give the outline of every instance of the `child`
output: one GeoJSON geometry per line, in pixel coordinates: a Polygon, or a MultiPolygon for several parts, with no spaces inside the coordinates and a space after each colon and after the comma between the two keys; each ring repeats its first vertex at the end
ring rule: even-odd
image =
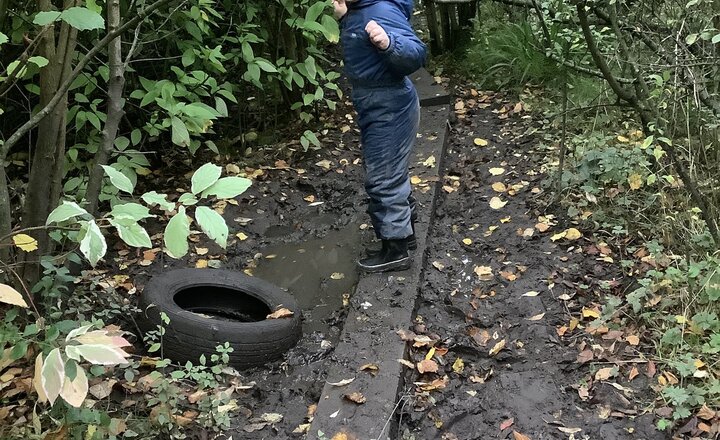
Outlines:
{"type": "Polygon", "coordinates": [[[409,21],[412,15],[413,0],[333,0],[336,15],[340,20],[345,69],[352,86],[352,100],[358,116],[366,177],[365,188],[370,200],[368,210],[376,235],[382,242],[382,249],[357,262],[358,266],[366,272],[382,272],[408,269],[411,263],[408,249],[416,247],[413,227],[414,207],[408,170],[410,154],[418,131],[420,108],[416,91],[408,76],[424,65],[427,48],[415,34],[409,21]]]}

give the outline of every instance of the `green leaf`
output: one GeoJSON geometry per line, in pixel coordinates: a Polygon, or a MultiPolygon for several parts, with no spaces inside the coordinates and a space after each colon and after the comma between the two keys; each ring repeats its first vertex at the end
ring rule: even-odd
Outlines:
{"type": "Polygon", "coordinates": [[[71,7],[61,13],[60,18],[74,28],[81,30],[85,30],[104,29],[105,25],[105,20],[100,14],[85,7],[71,7]]]}
{"type": "Polygon", "coordinates": [[[129,362],[126,360],[127,353],[119,348],[107,345],[97,344],[83,344],[75,347],[75,352],[82,356],[87,361],[95,365],[117,365],[129,362]]]}
{"type": "Polygon", "coordinates": [[[314,145],[318,147],[322,146],[321,145],[321,144],[315,133],[309,130],[308,130],[304,132],[304,136],[314,145]]]}
{"type": "Polygon", "coordinates": [[[171,218],[166,227],[164,235],[164,242],[168,255],[175,259],[180,258],[187,254],[189,248],[188,241],[188,237],[190,233],[190,224],[184,206],[180,206],[178,213],[171,218]]]}
{"type": "Polygon", "coordinates": [[[317,19],[323,12],[327,6],[327,3],[318,1],[313,4],[308,10],[305,17],[305,20],[312,22],[316,21],[317,19]]]}
{"type": "Polygon", "coordinates": [[[187,105],[182,108],[182,112],[186,114],[190,118],[202,121],[212,120],[216,119],[219,115],[217,111],[211,107],[205,104],[201,103],[192,103],[187,105]]]}
{"type": "Polygon", "coordinates": [[[158,205],[162,209],[167,211],[171,211],[175,209],[175,204],[167,200],[167,194],[160,194],[155,191],[151,191],[142,195],[141,197],[143,201],[150,205],[158,205]]]}
{"type": "Polygon", "coordinates": [[[93,324],[89,324],[89,325],[82,326],[75,329],[69,332],[66,338],[66,342],[70,341],[71,339],[75,337],[80,336],[88,332],[93,326],[93,324]]]}
{"type": "Polygon", "coordinates": [[[187,127],[183,121],[176,117],[172,117],[172,142],[177,145],[187,147],[190,143],[190,136],[187,127]]]}
{"type": "Polygon", "coordinates": [[[255,62],[263,71],[270,73],[277,73],[278,71],[276,67],[268,61],[263,58],[257,58],[256,57],[255,62]]]}
{"type": "Polygon", "coordinates": [[[134,186],[128,177],[121,172],[114,168],[106,165],[102,165],[102,167],[105,171],[105,172],[109,177],[112,185],[121,191],[123,191],[132,194],[134,186]]]}
{"type": "Polygon", "coordinates": [[[146,207],[137,203],[125,203],[121,204],[115,205],[110,213],[110,215],[117,218],[120,217],[128,217],[134,219],[132,220],[138,221],[146,218],[153,217],[153,215],[149,213],[149,208],[146,207]]]}
{"type": "Polygon", "coordinates": [[[142,134],[140,130],[141,129],[134,129],[131,133],[131,141],[134,146],[137,146],[138,144],[141,140],[142,134]]]}
{"type": "Polygon", "coordinates": [[[142,247],[151,248],[152,244],[151,240],[146,230],[138,224],[137,220],[131,217],[118,217],[120,218],[109,219],[109,222],[116,228],[121,239],[130,246],[135,247],[142,247]]]}
{"type": "Polygon", "coordinates": [[[186,206],[190,206],[194,205],[198,203],[198,199],[194,197],[194,195],[190,193],[184,193],[179,197],[178,202],[186,206]]]}
{"type": "Polygon", "coordinates": [[[68,201],[63,201],[63,203],[52,211],[47,218],[46,225],[53,223],[60,223],[75,217],[80,216],[90,215],[86,210],[80,207],[77,203],[68,201]]]}
{"type": "Polygon", "coordinates": [[[211,208],[203,206],[199,206],[195,212],[195,219],[203,231],[208,237],[216,242],[221,248],[226,248],[229,231],[226,223],[222,216],[211,208]]]}
{"type": "Polygon", "coordinates": [[[33,56],[28,59],[28,62],[32,63],[41,68],[47,66],[49,63],[48,59],[44,57],[40,56],[33,56]]]}
{"type": "Polygon", "coordinates": [[[252,182],[250,179],[239,177],[226,177],[220,179],[202,193],[202,197],[206,197],[212,195],[220,199],[227,199],[234,198],[242,194],[251,186],[252,182]]]}
{"type": "Polygon", "coordinates": [[[691,34],[690,34],[686,37],[685,41],[687,45],[691,45],[695,43],[697,40],[699,36],[699,34],[695,33],[691,34]]]}
{"type": "Polygon", "coordinates": [[[211,163],[206,163],[195,171],[191,179],[191,190],[193,194],[199,194],[210,187],[217,182],[220,177],[223,168],[211,163]]]}
{"type": "Polygon", "coordinates": [[[1,45],[8,42],[9,40],[6,34],[0,32],[0,45],[1,45]]]}
{"type": "Polygon", "coordinates": [[[42,26],[52,23],[56,21],[61,17],[61,13],[57,11],[45,11],[37,13],[33,21],[34,24],[42,26]]]}
{"type": "Polygon", "coordinates": [[[65,373],[64,363],[59,348],[54,348],[48,355],[44,361],[41,373],[41,385],[50,403],[53,404],[61,392],[64,381],[65,373]]]}
{"type": "Polygon", "coordinates": [[[713,36],[711,40],[712,44],[716,44],[720,43],[720,33],[713,36]]]}
{"type": "Polygon", "coordinates": [[[94,268],[97,263],[105,254],[107,250],[107,247],[105,239],[101,231],[93,219],[92,221],[87,222],[83,229],[85,229],[85,234],[80,243],[80,250],[89,261],[94,268]]]}
{"type": "Polygon", "coordinates": [[[340,34],[338,22],[329,15],[324,15],[321,20],[321,22],[323,29],[323,33],[325,37],[329,42],[334,43],[339,43],[340,34]]]}

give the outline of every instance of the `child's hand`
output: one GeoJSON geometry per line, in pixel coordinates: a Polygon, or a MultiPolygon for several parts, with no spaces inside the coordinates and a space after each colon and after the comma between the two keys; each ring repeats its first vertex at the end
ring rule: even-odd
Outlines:
{"type": "Polygon", "coordinates": [[[340,19],[346,14],[348,9],[345,0],[333,0],[334,11],[334,15],[336,19],[340,19]]]}
{"type": "Polygon", "coordinates": [[[371,41],[375,46],[381,50],[387,50],[390,44],[390,39],[386,32],[378,23],[372,20],[366,25],[365,29],[368,34],[371,41]]]}

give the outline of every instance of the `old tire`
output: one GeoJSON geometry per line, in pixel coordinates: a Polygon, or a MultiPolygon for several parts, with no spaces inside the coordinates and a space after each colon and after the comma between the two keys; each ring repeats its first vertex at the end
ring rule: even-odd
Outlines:
{"type": "Polygon", "coordinates": [[[140,297],[141,325],[145,331],[157,329],[161,322],[161,311],[168,315],[171,324],[165,326],[162,348],[164,357],[183,364],[189,361],[196,364],[203,353],[209,361],[217,346],[229,342],[234,351],[230,355],[230,365],[236,368],[245,368],[262,365],[282,357],[285,352],[296,344],[301,335],[301,312],[294,298],[279,288],[267,282],[235,271],[204,269],[181,269],[166,272],[152,278],[145,287],[140,297]],[[266,319],[267,315],[281,307],[293,311],[293,316],[279,319],[266,319]]]}

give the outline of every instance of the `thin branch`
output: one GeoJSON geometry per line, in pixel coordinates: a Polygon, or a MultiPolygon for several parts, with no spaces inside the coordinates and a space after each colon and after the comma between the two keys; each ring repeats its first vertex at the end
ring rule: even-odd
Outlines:
{"type": "Polygon", "coordinates": [[[109,33],[102,39],[86,54],[81,58],[76,67],[61,86],[47,105],[39,111],[28,121],[12,134],[0,149],[0,163],[4,161],[11,148],[26,134],[31,130],[55,108],[65,95],[74,81],[93,57],[117,37],[129,29],[135,26],[156,10],[174,0],[158,0],[143,10],[137,12],[135,16],[117,29],[117,31],[109,33]]]}

